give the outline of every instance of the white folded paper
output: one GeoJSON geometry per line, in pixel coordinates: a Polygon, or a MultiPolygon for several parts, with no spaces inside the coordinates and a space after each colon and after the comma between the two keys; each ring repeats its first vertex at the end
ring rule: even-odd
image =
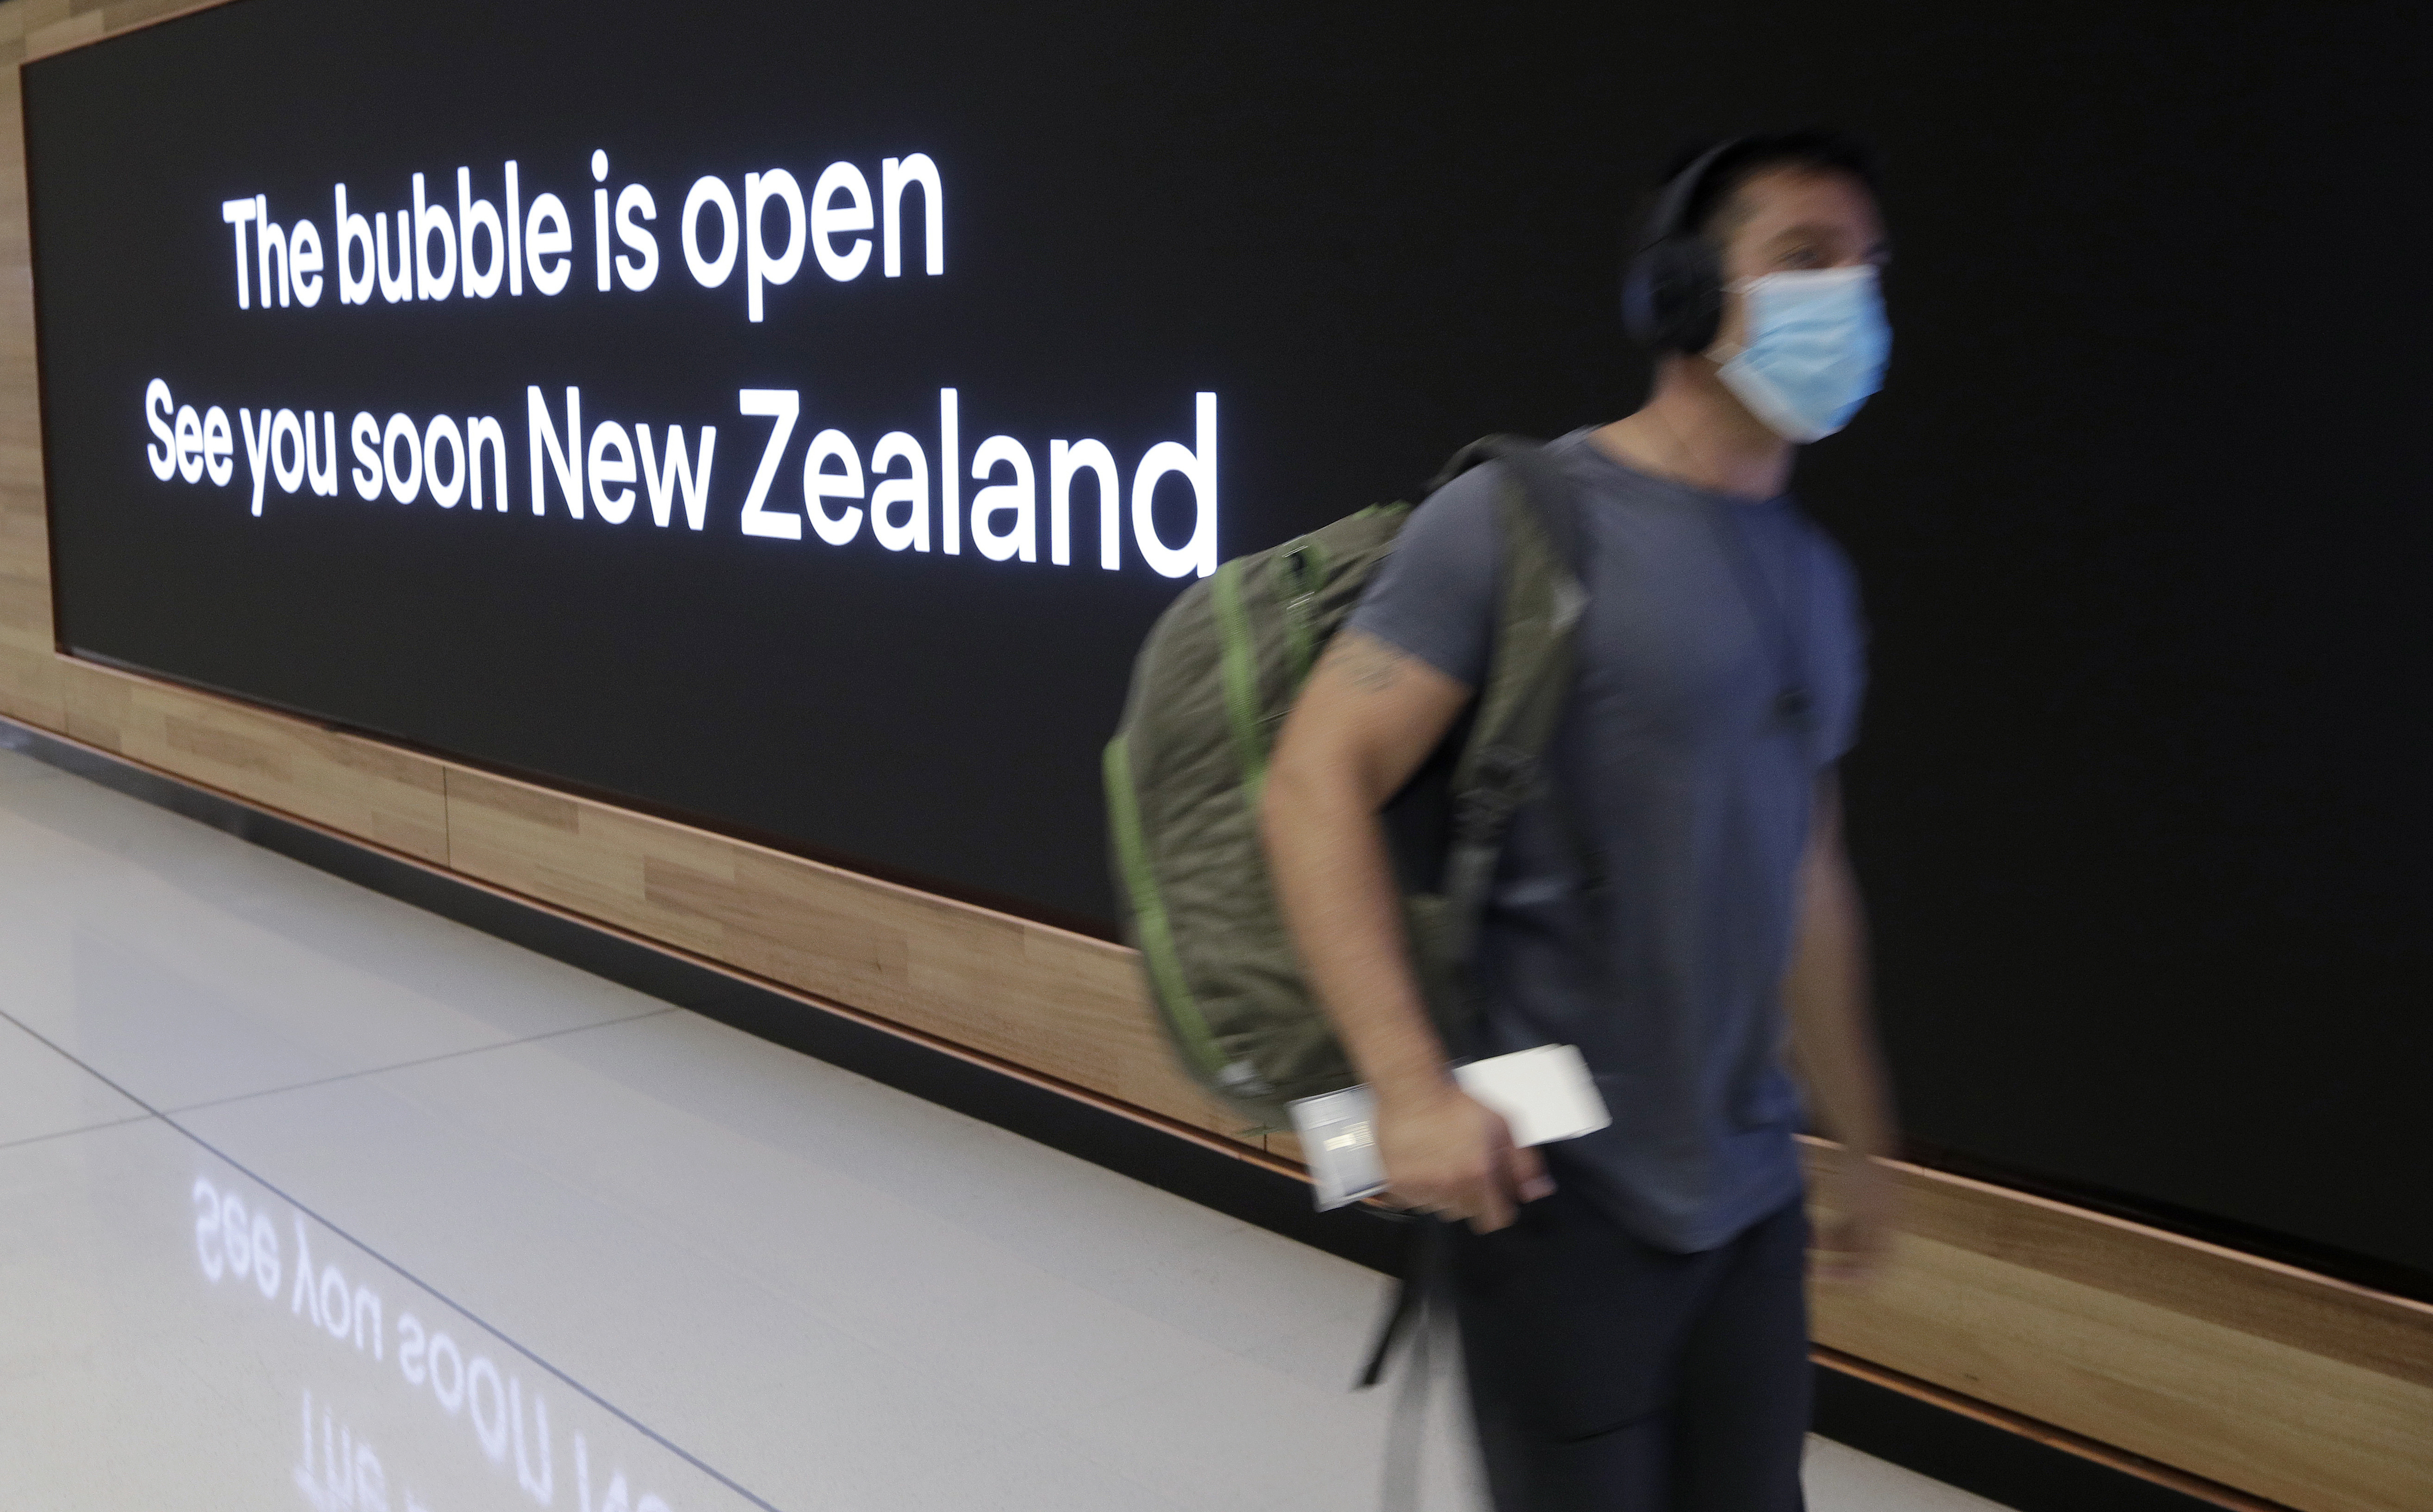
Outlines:
{"type": "MultiPolygon", "coordinates": [[[[1608,1127],[1611,1119],[1582,1057],[1574,1045],[1545,1045],[1456,1066],[1454,1075],[1464,1092],[1506,1119],[1516,1146],[1528,1147],[1576,1137],[1608,1127]]],[[[1318,1209],[1327,1211],[1383,1192],[1387,1177],[1376,1143],[1373,1096],[1365,1084],[1296,1101],[1288,1106],[1313,1181],[1318,1209]]]]}

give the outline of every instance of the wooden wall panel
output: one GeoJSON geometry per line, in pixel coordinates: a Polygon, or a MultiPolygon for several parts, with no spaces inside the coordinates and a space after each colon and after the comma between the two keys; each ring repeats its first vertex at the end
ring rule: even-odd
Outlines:
{"type": "Polygon", "coordinates": [[[459,871],[1212,1131],[1237,1132],[1242,1123],[1216,1110],[1174,1069],[1143,1003],[1133,954],[1126,948],[652,818],[458,768],[448,771],[450,864],[459,871]]]}
{"type": "MultiPolygon", "coordinates": [[[[60,672],[52,652],[54,639],[34,357],[33,324],[19,76],[9,58],[0,92],[0,711],[55,728],[62,720],[60,672]]],[[[16,49],[18,39],[0,26],[0,59],[16,49]]]]}
{"type": "MultiPolygon", "coordinates": [[[[36,388],[17,73],[9,66],[0,110],[0,711],[147,766],[954,1044],[1197,1129],[1238,1135],[1236,1121],[1213,1108],[1174,1070],[1142,1001],[1131,955],[1119,947],[537,786],[498,777],[215,696],[60,658],[54,650],[36,388]]],[[[1993,1186],[1904,1166],[1903,1239],[1881,1284],[1864,1293],[1821,1288],[1814,1297],[1818,1341],[1862,1360],[2306,1512],[2433,1512],[2433,1309],[1993,1186]]],[[[185,0],[0,0],[0,64],[48,53],[197,7],[185,0]]],[[[1298,1152],[1287,1135],[1265,1142],[1288,1159],[1298,1152]]]]}
{"type": "Polygon", "coordinates": [[[2433,1308],[2357,1288],[2185,1238],[1937,1172],[1902,1165],[1903,1233],[1884,1277],[1865,1291],[1821,1285],[1812,1292],[1818,1343],[2203,1477],[2313,1512],[2380,1512],[2433,1506],[2433,1308]]]}
{"type": "Polygon", "coordinates": [[[74,739],[224,792],[360,838],[417,859],[445,865],[448,848],[445,782],[442,764],[428,757],[222,698],[79,662],[62,660],[66,696],[65,733],[74,739]]]}

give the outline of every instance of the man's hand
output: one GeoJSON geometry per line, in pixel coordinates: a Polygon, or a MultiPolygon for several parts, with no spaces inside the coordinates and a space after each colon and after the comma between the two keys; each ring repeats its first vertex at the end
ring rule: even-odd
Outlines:
{"type": "Polygon", "coordinates": [[[1515,1147],[1504,1118],[1446,1081],[1429,1087],[1397,1095],[1380,1094],[1377,1113],[1379,1147],[1388,1178],[1390,1201],[1456,1221],[1467,1220],[1483,1234],[1510,1225],[1519,1203],[1550,1195],[1555,1188],[1536,1149],[1515,1147]]]}
{"type": "Polygon", "coordinates": [[[1828,1283],[1867,1284],[1881,1273],[1894,1233],[1897,1193],[1890,1173],[1880,1163],[1842,1147],[1836,1148],[1825,1185],[1827,1214],[1812,1245],[1811,1268],[1814,1279],[1828,1283]]]}

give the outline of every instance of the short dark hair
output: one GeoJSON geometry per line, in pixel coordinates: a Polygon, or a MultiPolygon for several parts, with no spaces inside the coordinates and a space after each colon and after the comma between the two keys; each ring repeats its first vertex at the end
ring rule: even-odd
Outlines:
{"type": "MultiPolygon", "coordinates": [[[[1708,234],[1717,215],[1742,186],[1764,173],[1785,168],[1845,173],[1856,178],[1880,205],[1881,184],[1879,159],[1871,144],[1854,134],[1832,127],[1812,127],[1776,132],[1755,133],[1739,138],[1709,166],[1681,214],[1680,228],[1693,234],[1708,234]]],[[[1669,165],[1664,181],[1669,184],[1719,144],[1711,141],[1688,147],[1669,165]]]]}

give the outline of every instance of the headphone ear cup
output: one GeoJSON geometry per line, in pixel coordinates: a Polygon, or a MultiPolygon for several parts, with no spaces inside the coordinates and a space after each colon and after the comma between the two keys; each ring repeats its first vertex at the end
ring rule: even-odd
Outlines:
{"type": "Polygon", "coordinates": [[[1624,315],[1629,333],[1650,348],[1697,353],[1712,346],[1720,323],[1721,289],[1713,251],[1703,237],[1668,237],[1645,248],[1629,265],[1624,280],[1624,315]]]}
{"type": "Polygon", "coordinates": [[[1632,335],[1651,348],[1701,354],[1713,346],[1720,329],[1723,297],[1719,250],[1686,225],[1702,185],[1721,161],[1754,139],[1731,137],[1706,148],[1669,179],[1647,224],[1647,241],[1625,272],[1623,297],[1625,323],[1632,335]]]}

